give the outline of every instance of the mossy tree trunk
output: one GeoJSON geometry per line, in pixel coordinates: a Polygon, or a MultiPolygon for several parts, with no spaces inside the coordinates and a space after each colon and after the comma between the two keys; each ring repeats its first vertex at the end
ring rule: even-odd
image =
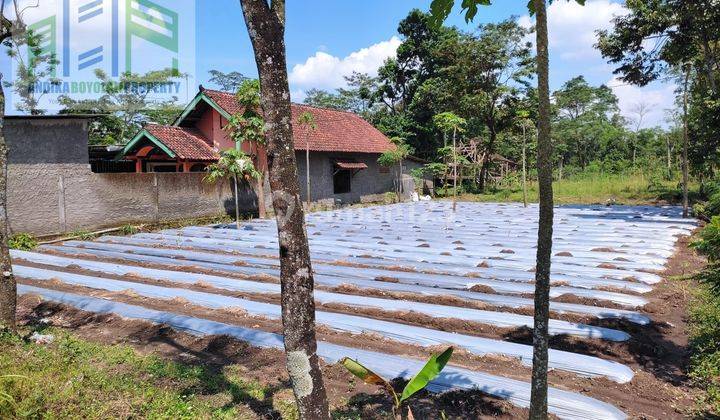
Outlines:
{"type": "Polygon", "coordinates": [[[261,102],[267,126],[267,142],[269,177],[278,232],[281,273],[281,299],[284,340],[288,370],[301,419],[330,419],[326,393],[316,352],[314,284],[306,229],[297,173],[297,165],[294,151],[291,122],[291,113],[284,38],[285,22],[285,0],[241,0],[244,17],[253,47],[261,86],[261,102]]]}
{"type": "Polygon", "coordinates": [[[688,109],[688,89],[691,67],[686,65],[683,89],[683,139],[682,162],[683,195],[683,218],[689,217],[689,185],[688,187],[689,179],[688,148],[689,144],[688,109]]]}

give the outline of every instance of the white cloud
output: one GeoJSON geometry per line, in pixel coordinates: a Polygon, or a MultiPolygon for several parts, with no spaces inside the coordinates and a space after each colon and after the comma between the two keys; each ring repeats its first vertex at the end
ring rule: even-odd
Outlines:
{"type": "MultiPolygon", "coordinates": [[[[303,91],[313,88],[332,90],[346,85],[344,76],[351,75],[353,71],[377,75],[377,70],[387,58],[396,56],[397,47],[402,43],[396,35],[391,38],[354,52],[343,58],[331,55],[324,51],[318,51],[303,63],[294,65],[289,75],[289,80],[295,92],[303,91]]],[[[294,100],[298,100],[298,95],[293,95],[294,100]]]]}
{"type": "Polygon", "coordinates": [[[666,126],[666,110],[674,107],[675,90],[675,86],[671,84],[663,84],[657,83],[649,87],[641,88],[637,86],[627,84],[614,77],[606,83],[613,91],[619,100],[619,105],[622,115],[629,119],[634,117],[632,110],[638,103],[643,103],[650,108],[649,114],[645,116],[642,128],[647,128],[657,126],[666,126]]]}
{"type": "MultiPolygon", "coordinates": [[[[600,58],[600,53],[593,47],[597,40],[595,31],[602,29],[608,29],[612,27],[612,19],[616,16],[625,15],[630,11],[621,4],[608,0],[588,1],[584,7],[573,1],[556,1],[548,7],[548,26],[550,47],[554,56],[559,57],[564,60],[576,60],[592,58],[600,58]]],[[[531,26],[535,23],[528,15],[519,18],[518,23],[526,28],[531,26]]]]}

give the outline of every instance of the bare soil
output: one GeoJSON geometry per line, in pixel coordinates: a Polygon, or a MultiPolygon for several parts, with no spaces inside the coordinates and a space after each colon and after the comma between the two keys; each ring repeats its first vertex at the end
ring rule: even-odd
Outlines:
{"type": "MultiPolygon", "coordinates": [[[[112,315],[99,315],[81,311],[62,305],[44,302],[34,296],[22,296],[19,302],[18,316],[21,324],[30,325],[47,322],[54,326],[68,329],[75,335],[83,339],[104,344],[128,344],[141,354],[152,354],[187,365],[203,365],[221,374],[224,367],[232,365],[241,371],[247,380],[258,381],[269,389],[261,399],[245,393],[237,402],[250,408],[258,419],[280,419],[280,414],[273,407],[273,398],[292,398],[282,350],[260,349],[226,336],[209,336],[200,338],[189,334],[178,332],[166,326],[125,319],[112,315]]],[[[478,391],[435,394],[422,392],[413,398],[412,409],[417,418],[440,418],[443,412],[448,418],[467,419],[511,419],[528,417],[527,410],[516,407],[506,401],[489,396],[478,391]]],[[[392,419],[390,399],[377,387],[365,384],[353,377],[343,367],[320,362],[331,407],[338,417],[356,417],[366,419],[392,419]]],[[[392,383],[399,392],[405,382],[396,380],[392,383]]]]}
{"type": "MultiPolygon", "coordinates": [[[[552,372],[549,379],[553,386],[585,394],[615,405],[625,411],[631,418],[664,419],[682,418],[690,413],[696,391],[690,385],[686,373],[689,358],[686,315],[692,281],[685,277],[701,268],[705,262],[688,247],[688,238],[680,237],[675,255],[669,261],[662,275],[664,279],[647,297],[650,303],[641,310],[653,318],[653,324],[643,327],[621,320],[595,320],[583,318],[583,322],[627,331],[632,337],[627,343],[616,343],[562,336],[551,337],[552,348],[597,356],[622,363],[632,368],[637,375],[630,383],[621,385],[605,379],[585,379],[568,373],[552,372]]],[[[334,305],[320,305],[323,310],[353,314],[439,329],[530,344],[533,337],[529,328],[509,330],[463,321],[434,318],[411,312],[403,313],[334,305]]],[[[442,396],[423,396],[428,406],[418,403],[430,418],[439,418],[439,408],[450,417],[461,418],[477,418],[485,416],[526,417],[525,411],[512,408],[505,403],[479,394],[449,393],[442,396]]],[[[229,310],[214,311],[194,306],[188,302],[149,300],[127,294],[105,295],[116,300],[218,320],[279,333],[281,328],[278,320],[259,319],[240,312],[229,310]]],[[[347,374],[341,369],[323,366],[335,405],[347,401],[362,413],[362,418],[377,418],[377,407],[383,408],[384,395],[360,387],[349,391],[347,374]]],[[[141,350],[156,345],[167,345],[156,336],[170,334],[176,339],[194,340],[202,353],[202,342],[207,347],[207,341],[187,337],[160,327],[143,324],[144,335],[139,333],[139,327],[128,328],[124,320],[109,321],[86,314],[77,318],[90,320],[79,325],[79,331],[117,327],[105,335],[113,340],[138,334],[143,339],[133,344],[141,350]]],[[[367,334],[345,335],[322,327],[318,329],[318,339],[353,346],[358,346],[387,353],[421,357],[427,356],[428,349],[398,343],[367,334]]],[[[454,364],[515,378],[529,380],[529,370],[514,360],[473,356],[459,351],[453,359],[454,364]]],[[[286,379],[281,352],[262,360],[267,366],[272,359],[273,366],[257,372],[263,381],[286,379]]],[[[202,284],[183,287],[276,303],[280,300],[276,296],[222,292],[202,284]]],[[[74,310],[46,304],[32,306],[23,299],[23,311],[33,313],[51,307],[60,318],[74,310]]],[[[606,306],[606,302],[564,297],[555,300],[606,306]]],[[[432,302],[461,306],[453,296],[434,298],[432,302]]],[[[211,355],[222,363],[235,363],[235,359],[221,353],[211,355]]],[[[384,294],[393,298],[422,300],[418,297],[384,294]]],[[[160,353],[176,357],[166,346],[160,353]]],[[[140,282],[151,281],[134,277],[123,279],[140,282]]],[[[69,286],[55,283],[51,287],[61,289],[69,286]]],[[[224,338],[222,349],[232,341],[224,338]]],[[[265,350],[252,350],[264,354],[265,350]]],[[[82,293],[98,293],[86,290],[82,293]]],[[[244,346],[235,342],[232,346],[244,346]]],[[[179,285],[165,282],[175,287],[179,285]]],[[[88,338],[94,339],[90,332],[88,338]]]]}

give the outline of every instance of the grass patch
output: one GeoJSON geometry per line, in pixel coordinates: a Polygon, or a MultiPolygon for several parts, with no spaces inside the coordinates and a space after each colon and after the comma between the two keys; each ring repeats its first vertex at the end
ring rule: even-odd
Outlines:
{"type": "Polygon", "coordinates": [[[233,366],[217,369],[199,365],[188,365],[167,361],[154,356],[142,356],[130,347],[121,345],[102,345],[80,339],[65,331],[51,328],[42,333],[55,335],[56,339],[51,345],[38,345],[7,334],[0,336],[0,418],[165,418],[169,419],[224,418],[256,418],[266,414],[284,418],[297,418],[293,401],[273,400],[272,390],[255,381],[244,379],[240,368],[233,366]]]}
{"type": "Polygon", "coordinates": [[[704,392],[698,403],[700,417],[720,416],[720,264],[716,263],[708,267],[697,276],[701,283],[696,289],[689,309],[690,327],[690,342],[692,353],[689,374],[695,385],[704,392]]]}
{"type": "MultiPolygon", "coordinates": [[[[590,173],[577,175],[553,182],[555,204],[605,204],[609,202],[620,204],[653,204],[659,201],[678,203],[682,197],[681,187],[678,180],[669,181],[648,177],[641,173],[629,174],[590,173]]],[[[461,199],[470,201],[493,202],[522,202],[522,186],[514,183],[505,187],[493,189],[484,194],[462,194],[461,199]]],[[[528,187],[528,198],[530,202],[538,202],[538,182],[529,182],[528,187]]],[[[691,190],[698,190],[698,185],[691,185],[691,190]]]]}

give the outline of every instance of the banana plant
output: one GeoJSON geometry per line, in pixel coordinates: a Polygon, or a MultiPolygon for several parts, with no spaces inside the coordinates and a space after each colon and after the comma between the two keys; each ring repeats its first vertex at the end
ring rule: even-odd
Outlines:
{"type": "MultiPolygon", "coordinates": [[[[358,362],[358,361],[345,357],[340,362],[348,371],[368,384],[381,386],[393,399],[393,413],[397,419],[402,419],[402,406],[408,399],[419,391],[423,389],[433,380],[437,377],[447,364],[453,352],[453,347],[449,347],[445,351],[438,355],[434,354],[430,357],[424,366],[407,384],[400,395],[398,396],[390,382],[358,362]]],[[[409,405],[407,419],[414,420],[414,417],[409,405]]]]}

